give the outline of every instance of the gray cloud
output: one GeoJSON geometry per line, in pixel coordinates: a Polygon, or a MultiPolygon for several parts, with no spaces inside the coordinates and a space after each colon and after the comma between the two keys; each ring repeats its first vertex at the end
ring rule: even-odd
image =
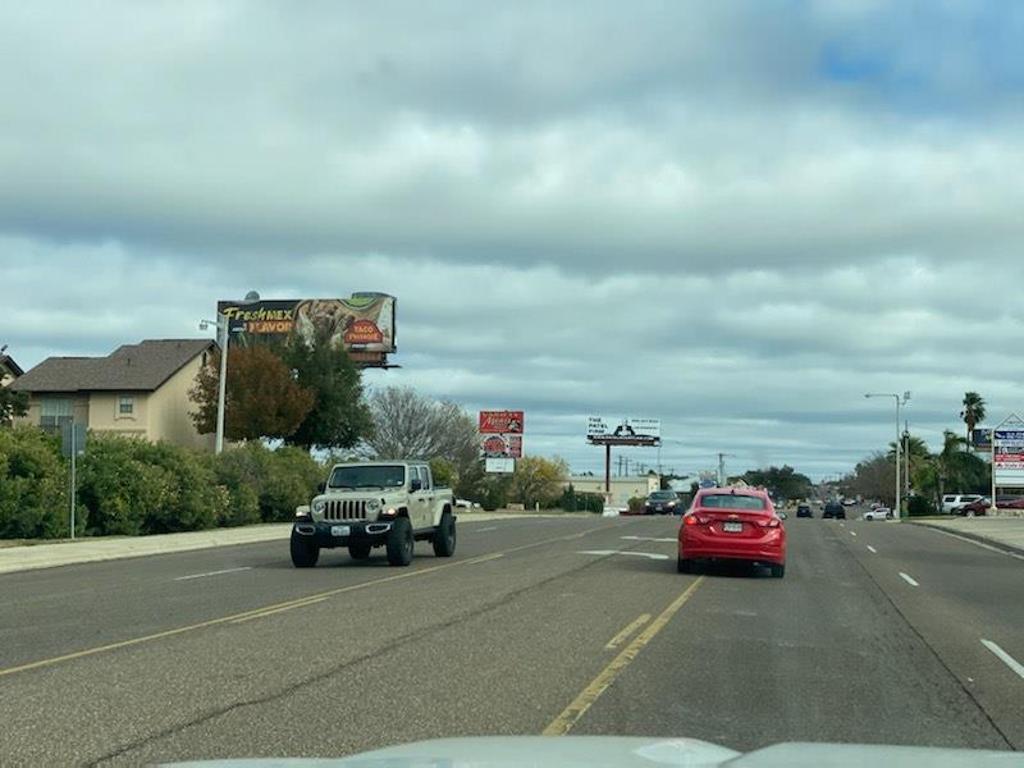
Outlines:
{"type": "Polygon", "coordinates": [[[853,3],[590,3],[587,10],[547,3],[222,4],[14,5],[0,12],[0,85],[0,276],[7,307],[2,340],[28,365],[52,354],[98,354],[141,337],[188,336],[219,299],[257,288],[266,296],[331,295],[381,289],[398,295],[401,370],[367,374],[369,384],[407,383],[475,407],[520,405],[530,410],[531,450],[564,453],[578,468],[596,468],[600,458],[579,436],[587,413],[656,415],[666,422],[662,461],[683,470],[709,467],[717,450],[733,452],[738,466],[787,461],[816,474],[835,472],[892,438],[891,412],[862,392],[913,389],[910,421],[934,444],[954,419],[964,389],[980,389],[1000,414],[1017,406],[1024,364],[1014,352],[1022,321],[1013,289],[1024,278],[1017,254],[1024,230],[1021,66],[1015,45],[1024,16],[1015,6],[853,3]]]}

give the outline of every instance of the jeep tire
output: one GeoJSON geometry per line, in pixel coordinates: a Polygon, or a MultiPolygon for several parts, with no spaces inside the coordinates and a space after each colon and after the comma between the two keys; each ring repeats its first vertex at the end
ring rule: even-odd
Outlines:
{"type": "Polygon", "coordinates": [[[299,534],[293,530],[291,535],[290,546],[291,559],[294,566],[298,568],[307,568],[315,566],[318,560],[320,548],[312,538],[312,537],[299,534]]]}
{"type": "Polygon", "coordinates": [[[386,548],[388,563],[393,566],[407,566],[412,562],[414,546],[413,530],[409,518],[399,517],[394,522],[386,540],[386,548]]]}
{"type": "Polygon", "coordinates": [[[433,550],[437,557],[450,557],[454,554],[456,545],[456,532],[455,521],[449,511],[446,511],[442,514],[440,522],[435,531],[432,538],[433,550]]]}

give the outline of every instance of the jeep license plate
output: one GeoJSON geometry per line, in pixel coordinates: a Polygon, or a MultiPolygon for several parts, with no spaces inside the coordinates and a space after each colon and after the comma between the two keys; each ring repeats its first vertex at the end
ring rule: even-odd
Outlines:
{"type": "Polygon", "coordinates": [[[349,536],[350,532],[350,526],[344,525],[332,525],[331,528],[331,535],[334,537],[345,537],[349,536]]]}

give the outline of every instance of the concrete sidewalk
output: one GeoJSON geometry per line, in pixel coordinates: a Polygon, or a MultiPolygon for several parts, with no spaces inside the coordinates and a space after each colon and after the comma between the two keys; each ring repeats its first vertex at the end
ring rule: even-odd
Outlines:
{"type": "Polygon", "coordinates": [[[930,527],[989,545],[1008,552],[1024,555],[1024,517],[984,517],[966,518],[956,517],[937,519],[909,520],[912,524],[930,527]]]}
{"type": "MultiPolygon", "coordinates": [[[[186,551],[286,539],[290,536],[291,522],[134,537],[89,537],[45,543],[25,542],[19,545],[0,547],[0,574],[66,565],[186,551]]],[[[567,513],[481,512],[461,510],[457,512],[457,519],[465,522],[534,517],[585,517],[584,513],[567,513]]]]}

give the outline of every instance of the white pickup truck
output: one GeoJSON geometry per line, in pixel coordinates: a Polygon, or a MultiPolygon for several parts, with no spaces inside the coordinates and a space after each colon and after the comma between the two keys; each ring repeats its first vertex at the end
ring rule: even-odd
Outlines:
{"type": "Polygon", "coordinates": [[[290,541],[291,559],[295,567],[313,567],[317,562],[321,549],[346,546],[352,558],[359,560],[367,559],[374,547],[385,547],[389,564],[396,566],[407,566],[412,562],[415,540],[431,541],[435,555],[448,558],[454,554],[456,542],[456,523],[452,490],[434,486],[430,466],[424,462],[366,462],[335,465],[310,504],[297,508],[290,541]]]}

